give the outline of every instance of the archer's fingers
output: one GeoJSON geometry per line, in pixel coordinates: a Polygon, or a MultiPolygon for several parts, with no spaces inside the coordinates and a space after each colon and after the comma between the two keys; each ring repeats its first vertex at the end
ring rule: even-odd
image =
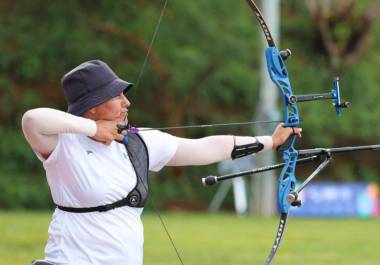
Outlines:
{"type": "Polygon", "coordinates": [[[116,139],[114,140],[121,141],[124,139],[125,135],[126,134],[117,134],[113,137],[116,139]]]}
{"type": "Polygon", "coordinates": [[[302,128],[300,128],[292,127],[292,134],[295,135],[300,138],[302,137],[302,128]]]}

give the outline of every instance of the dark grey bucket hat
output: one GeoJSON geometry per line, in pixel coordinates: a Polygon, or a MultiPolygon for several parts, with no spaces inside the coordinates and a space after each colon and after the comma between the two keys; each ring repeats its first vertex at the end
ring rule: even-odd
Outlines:
{"type": "Polygon", "coordinates": [[[68,112],[75,115],[80,116],[92,108],[117,96],[128,91],[132,86],[132,84],[119,78],[111,69],[107,64],[100,60],[93,60],[82,63],[78,66],[63,76],[61,82],[68,105],[68,112]]]}

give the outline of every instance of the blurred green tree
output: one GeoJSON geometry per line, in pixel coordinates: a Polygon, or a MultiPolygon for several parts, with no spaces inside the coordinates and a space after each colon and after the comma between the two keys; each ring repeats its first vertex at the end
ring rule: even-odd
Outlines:
{"type": "MultiPolygon", "coordinates": [[[[66,110],[66,104],[59,82],[64,73],[86,60],[101,59],[107,62],[120,77],[139,84],[130,93],[132,123],[138,126],[155,127],[250,120],[257,104],[261,53],[261,34],[254,17],[244,1],[169,1],[162,23],[145,69],[140,72],[164,1],[131,1],[115,0],[85,1],[5,0],[0,2],[0,124],[0,158],[0,207],[47,207],[51,205],[42,167],[23,138],[20,127],[21,115],[28,109],[43,106],[66,110]]],[[[320,145],[348,145],[378,143],[380,110],[377,105],[379,97],[378,87],[380,54],[375,48],[380,40],[380,23],[372,23],[367,35],[367,45],[355,59],[355,63],[341,65],[342,95],[354,105],[340,118],[333,117],[333,109],[326,108],[326,103],[302,105],[305,135],[301,145],[309,147],[320,145]]],[[[314,9],[302,1],[288,0],[282,4],[281,47],[293,49],[294,55],[288,65],[294,89],[298,94],[330,90],[330,79],[337,69],[331,67],[331,54],[321,41],[322,30],[315,22],[315,14],[319,9],[314,9]]],[[[160,185],[170,199],[184,197],[194,201],[194,205],[200,205],[202,200],[210,196],[214,191],[199,189],[199,178],[215,170],[215,166],[208,167],[164,170],[153,181],[160,185]],[[183,176],[176,179],[165,176],[183,176]]],[[[380,168],[374,153],[341,156],[327,174],[330,178],[346,179],[377,179],[380,168]]],[[[197,137],[217,133],[251,134],[251,128],[197,129],[189,131],[177,130],[173,134],[189,137],[197,137]]],[[[360,32],[362,24],[347,32],[339,28],[350,29],[357,22],[332,14],[326,19],[335,21],[331,29],[338,36],[360,32]]],[[[349,14],[359,14],[375,1],[364,0],[349,14]]],[[[347,38],[336,38],[334,43],[339,47],[347,45],[347,38]]]]}

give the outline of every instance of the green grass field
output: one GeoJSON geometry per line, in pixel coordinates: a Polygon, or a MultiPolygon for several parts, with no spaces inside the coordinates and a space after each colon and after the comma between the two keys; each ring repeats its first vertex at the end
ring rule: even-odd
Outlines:
{"type": "MultiPolygon", "coordinates": [[[[262,264],[266,257],[273,242],[278,219],[264,219],[251,217],[243,218],[225,214],[216,215],[202,214],[169,214],[163,216],[186,265],[202,265],[221,264],[225,265],[246,264],[262,264]]],[[[284,239],[273,263],[275,265],[376,265],[380,264],[380,219],[294,219],[290,217],[284,239]]],[[[51,213],[21,212],[0,212],[0,265],[28,265],[31,259],[42,257],[51,213]]],[[[145,265],[157,265],[180,264],[156,215],[152,214],[144,214],[143,218],[145,226],[145,265]]]]}

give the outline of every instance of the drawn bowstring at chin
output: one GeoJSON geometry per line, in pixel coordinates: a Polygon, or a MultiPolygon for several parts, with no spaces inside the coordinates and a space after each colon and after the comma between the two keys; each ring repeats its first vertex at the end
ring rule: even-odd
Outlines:
{"type": "Polygon", "coordinates": [[[227,123],[205,124],[196,125],[176,126],[165,127],[145,128],[140,128],[133,126],[129,123],[124,125],[117,125],[117,129],[119,134],[126,130],[127,133],[122,141],[126,143],[128,142],[128,133],[136,134],[136,133],[144,131],[160,130],[161,131],[169,131],[181,129],[188,129],[203,128],[226,127],[241,126],[252,125],[265,124],[284,123],[284,121],[282,120],[274,120],[272,121],[251,121],[239,122],[227,123]]]}

